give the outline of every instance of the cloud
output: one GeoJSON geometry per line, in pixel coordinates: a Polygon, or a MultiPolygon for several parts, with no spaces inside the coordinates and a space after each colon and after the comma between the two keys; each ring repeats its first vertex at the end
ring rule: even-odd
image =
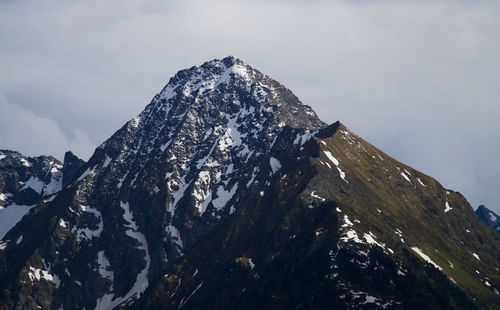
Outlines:
{"type": "Polygon", "coordinates": [[[0,1],[0,89],[11,106],[28,111],[45,122],[38,125],[59,128],[61,145],[49,144],[44,150],[55,152],[77,145],[99,145],[125,122],[140,112],[176,71],[231,54],[240,58],[289,87],[303,102],[312,106],[323,120],[330,122],[339,119],[363,137],[391,155],[440,180],[445,186],[461,191],[474,206],[483,202],[500,213],[500,198],[495,194],[500,185],[496,177],[500,172],[496,160],[500,152],[500,124],[496,119],[500,113],[498,82],[500,78],[500,3],[496,1],[406,1],[381,0],[369,1],[170,1],[108,1],[50,1],[0,1]]]}
{"type": "Polygon", "coordinates": [[[10,104],[2,94],[0,94],[0,128],[0,147],[4,149],[10,149],[19,151],[28,156],[37,156],[42,154],[53,155],[61,161],[66,150],[71,150],[87,159],[93,150],[93,145],[82,130],[75,130],[71,137],[67,137],[60,129],[54,121],[48,118],[36,116],[33,112],[27,111],[20,107],[10,104]]]}

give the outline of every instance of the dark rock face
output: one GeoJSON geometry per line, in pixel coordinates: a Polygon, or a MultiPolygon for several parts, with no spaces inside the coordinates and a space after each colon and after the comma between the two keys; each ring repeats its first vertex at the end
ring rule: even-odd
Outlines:
{"type": "Polygon", "coordinates": [[[460,305],[473,307],[472,297],[480,296],[480,306],[499,301],[495,291],[500,282],[493,270],[500,246],[498,237],[483,236],[485,225],[478,220],[463,197],[445,190],[436,181],[392,159],[359,138],[338,122],[329,126],[319,120],[311,108],[301,103],[290,90],[234,57],[228,57],[178,72],[140,115],[128,122],[98,148],[86,164],[67,152],[61,174],[63,189],[49,198],[44,198],[14,227],[10,229],[0,244],[0,309],[20,308],[111,309],[116,307],[183,308],[231,308],[288,307],[321,308],[331,305],[346,307],[420,306],[443,308],[460,305]],[[481,258],[481,263],[473,266],[482,277],[466,266],[473,254],[481,258]],[[408,298],[412,285],[418,288],[422,303],[408,298]],[[425,256],[444,272],[425,265],[425,256]],[[456,278],[457,287],[447,279],[456,278]]]}
{"type": "Polygon", "coordinates": [[[489,226],[494,228],[497,232],[500,232],[500,217],[492,211],[483,205],[480,205],[475,212],[478,217],[489,226]]]}
{"type": "Polygon", "coordinates": [[[62,188],[64,188],[72,182],[75,176],[75,175],[78,171],[85,163],[86,162],[82,160],[75,155],[70,151],[67,151],[64,156],[63,166],[62,173],[63,171],[62,184],[62,188]]]}

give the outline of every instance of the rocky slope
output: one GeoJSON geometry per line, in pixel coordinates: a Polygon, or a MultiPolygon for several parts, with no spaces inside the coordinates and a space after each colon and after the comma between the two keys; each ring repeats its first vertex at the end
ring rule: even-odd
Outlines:
{"type": "Polygon", "coordinates": [[[436,308],[491,307],[498,304],[500,239],[487,233],[489,228],[475,216],[472,209],[460,194],[445,189],[434,180],[392,159],[364,141],[338,122],[327,127],[308,106],[304,105],[285,87],[235,58],[228,57],[178,72],[140,115],[127,123],[97,149],[86,164],[76,160],[62,182],[64,189],[39,203],[4,237],[0,254],[0,308],[111,309],[116,307],[183,308],[243,308],[282,307],[322,308],[333,304],[345,307],[432,307],[436,308]]]}

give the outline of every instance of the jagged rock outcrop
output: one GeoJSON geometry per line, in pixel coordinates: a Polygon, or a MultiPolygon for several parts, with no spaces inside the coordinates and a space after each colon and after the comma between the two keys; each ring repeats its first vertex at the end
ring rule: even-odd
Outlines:
{"type": "Polygon", "coordinates": [[[64,156],[63,166],[62,173],[63,171],[62,182],[62,188],[64,188],[68,185],[74,180],[75,176],[75,175],[78,171],[85,163],[86,162],[79,158],[70,151],[67,151],[64,156]]]}

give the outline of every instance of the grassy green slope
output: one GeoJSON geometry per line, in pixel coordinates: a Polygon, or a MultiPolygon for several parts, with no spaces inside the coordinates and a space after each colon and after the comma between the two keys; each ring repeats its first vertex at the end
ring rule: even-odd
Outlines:
{"type": "Polygon", "coordinates": [[[459,193],[443,188],[437,181],[393,159],[354,134],[341,124],[335,135],[324,139],[317,139],[321,149],[319,158],[310,159],[320,172],[309,184],[309,191],[304,192],[302,196],[304,200],[311,199],[310,194],[314,189],[316,195],[338,202],[342,211],[351,219],[357,219],[360,223],[354,222],[354,229],[360,234],[372,232],[377,241],[384,243],[397,254],[406,249],[418,256],[411,248],[418,248],[443,270],[449,279],[472,296],[481,306],[494,308],[500,304],[498,292],[500,288],[500,237],[479,220],[465,198],[459,193]],[[338,161],[340,170],[345,173],[345,182],[341,177],[339,171],[328,155],[328,151],[338,161]],[[452,209],[445,213],[446,204],[452,209]]]}

